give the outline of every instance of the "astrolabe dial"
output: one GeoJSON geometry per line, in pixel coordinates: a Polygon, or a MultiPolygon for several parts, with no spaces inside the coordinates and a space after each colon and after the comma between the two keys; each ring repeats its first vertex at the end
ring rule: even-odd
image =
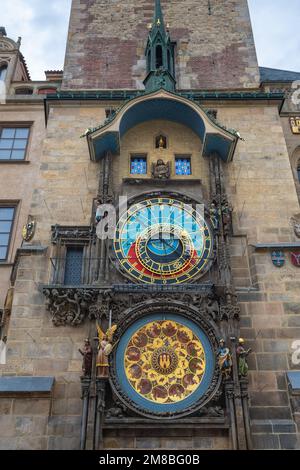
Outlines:
{"type": "Polygon", "coordinates": [[[165,224],[158,224],[150,227],[137,238],[136,247],[137,256],[139,261],[144,268],[162,276],[179,273],[191,262],[191,257],[194,250],[192,241],[188,233],[180,227],[172,226],[165,224]]]}
{"type": "Polygon", "coordinates": [[[133,205],[121,216],[117,225],[113,246],[114,253],[123,272],[136,281],[149,284],[176,284],[193,281],[199,276],[204,274],[209,267],[213,256],[213,239],[210,226],[203,216],[194,206],[185,204],[178,200],[167,197],[149,198],[133,205]]]}

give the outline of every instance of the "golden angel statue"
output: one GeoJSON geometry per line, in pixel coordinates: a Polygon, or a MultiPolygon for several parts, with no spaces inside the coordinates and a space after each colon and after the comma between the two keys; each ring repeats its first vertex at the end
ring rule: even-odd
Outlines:
{"type": "Polygon", "coordinates": [[[98,339],[98,350],[96,366],[97,370],[97,376],[101,378],[107,378],[109,375],[109,364],[108,357],[111,353],[113,349],[112,340],[113,340],[113,336],[117,328],[117,325],[114,325],[109,328],[105,334],[97,323],[98,339]]]}

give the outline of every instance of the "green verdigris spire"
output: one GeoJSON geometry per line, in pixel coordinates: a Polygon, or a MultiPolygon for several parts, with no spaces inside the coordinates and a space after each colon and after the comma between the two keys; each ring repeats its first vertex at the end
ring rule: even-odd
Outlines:
{"type": "Polygon", "coordinates": [[[158,89],[163,88],[169,91],[175,91],[176,79],[175,81],[174,58],[174,45],[171,41],[168,30],[165,26],[160,0],[155,0],[155,9],[153,22],[149,27],[149,34],[145,53],[147,61],[147,76],[144,82],[145,88],[147,92],[154,91],[158,89]]]}
{"type": "Polygon", "coordinates": [[[156,29],[160,30],[162,34],[165,34],[165,30],[164,21],[160,0],[155,0],[155,9],[153,23],[152,27],[153,27],[152,31],[154,31],[156,29]]]}

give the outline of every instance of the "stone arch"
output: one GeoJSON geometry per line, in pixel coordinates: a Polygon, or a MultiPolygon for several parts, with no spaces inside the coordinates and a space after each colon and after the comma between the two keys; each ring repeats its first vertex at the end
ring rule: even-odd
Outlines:
{"type": "Polygon", "coordinates": [[[212,152],[217,152],[222,160],[226,162],[232,160],[239,136],[235,131],[226,129],[211,119],[204,109],[192,101],[188,99],[161,89],[150,94],[142,95],[135,98],[126,103],[114,117],[97,128],[87,130],[85,134],[87,137],[91,159],[95,161],[100,160],[108,152],[119,155],[120,153],[120,141],[127,131],[139,123],[155,120],[163,120],[176,122],[190,128],[194,133],[198,135],[203,145],[202,152],[203,156],[209,156],[212,152]]]}

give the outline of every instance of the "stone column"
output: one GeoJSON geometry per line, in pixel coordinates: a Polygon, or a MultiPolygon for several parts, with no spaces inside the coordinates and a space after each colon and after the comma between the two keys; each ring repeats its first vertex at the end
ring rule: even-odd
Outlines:
{"type": "Polygon", "coordinates": [[[82,419],[81,423],[80,444],[80,450],[85,450],[86,446],[87,430],[88,419],[89,401],[90,392],[91,378],[89,377],[81,377],[82,395],[82,399],[83,403],[82,408],[82,419]]]}
{"type": "Polygon", "coordinates": [[[241,396],[243,412],[244,423],[246,434],[247,447],[248,451],[253,449],[251,432],[250,426],[249,405],[248,383],[248,379],[247,378],[243,378],[240,380],[241,396]]]}
{"type": "Polygon", "coordinates": [[[236,420],[234,402],[234,383],[231,381],[227,381],[225,384],[225,390],[227,405],[227,409],[229,410],[230,424],[231,437],[232,441],[232,446],[233,450],[237,450],[238,448],[238,442],[237,431],[236,420]]]}
{"type": "Polygon", "coordinates": [[[232,355],[233,369],[234,398],[233,399],[235,411],[235,416],[237,429],[237,433],[238,449],[243,450],[247,449],[247,445],[246,432],[244,420],[243,409],[241,397],[241,393],[239,381],[237,361],[236,350],[236,337],[231,338],[232,343],[231,352],[232,355]]]}
{"type": "MultiPolygon", "coordinates": [[[[98,199],[104,204],[109,203],[110,171],[110,163],[111,155],[108,153],[106,153],[102,163],[102,172],[100,178],[98,193],[98,199]]],[[[99,265],[98,281],[102,282],[108,280],[108,269],[107,265],[108,251],[108,245],[107,240],[99,240],[99,254],[100,258],[99,265]]]]}
{"type": "Polygon", "coordinates": [[[105,401],[105,393],[107,378],[96,378],[96,405],[95,428],[94,432],[95,436],[95,450],[99,450],[103,448],[103,423],[104,419],[105,401]]]}

